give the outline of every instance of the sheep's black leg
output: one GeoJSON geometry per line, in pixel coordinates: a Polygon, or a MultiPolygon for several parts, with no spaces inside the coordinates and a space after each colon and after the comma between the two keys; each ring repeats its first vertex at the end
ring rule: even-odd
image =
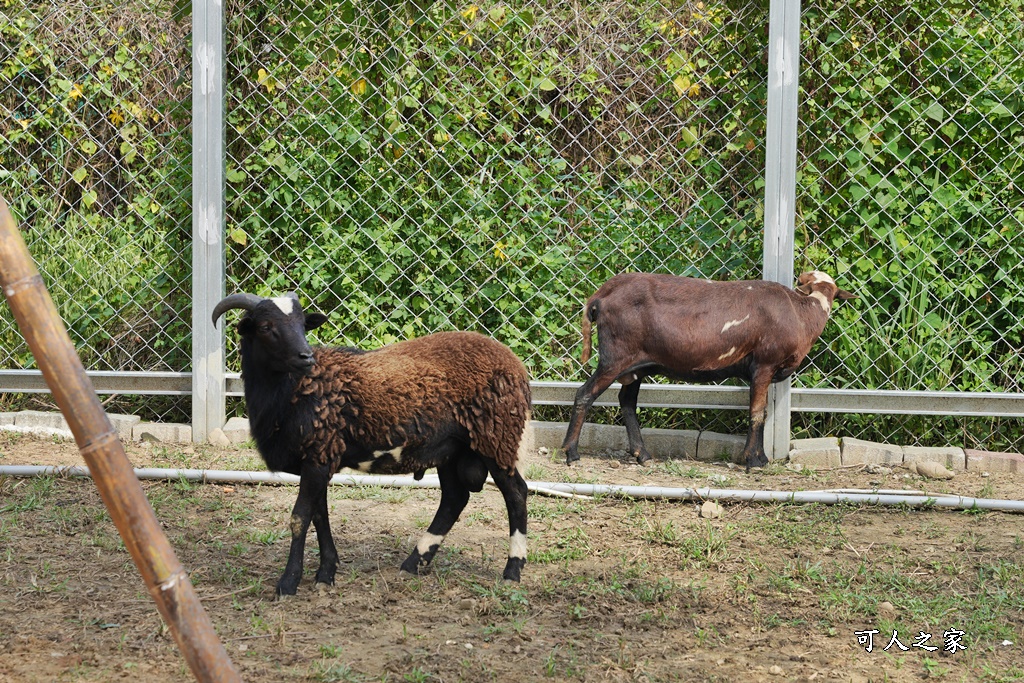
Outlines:
{"type": "Polygon", "coordinates": [[[505,581],[520,581],[521,573],[527,559],[527,502],[528,486],[517,470],[513,470],[511,474],[497,465],[495,461],[486,459],[492,478],[504,497],[509,519],[510,538],[508,560],[502,575],[505,581]]]}
{"type": "Polygon", "coordinates": [[[772,367],[755,367],[751,375],[750,394],[750,424],[747,440],[742,455],[748,473],[751,467],[762,467],[768,464],[768,459],[764,450],[764,429],[767,405],[767,397],[773,373],[772,367]]]}
{"type": "Polygon", "coordinates": [[[612,384],[619,375],[605,370],[599,360],[598,368],[580,388],[576,394],[567,432],[562,447],[566,454],[567,465],[579,460],[578,445],[586,415],[596,399],[612,384]]]}
{"type": "Polygon", "coordinates": [[[643,377],[638,377],[638,379],[628,384],[623,384],[619,392],[618,396],[624,424],[626,429],[630,452],[636,459],[637,463],[642,464],[652,459],[643,442],[641,431],[636,410],[638,395],[643,377]]]}
{"type": "Polygon", "coordinates": [[[331,532],[329,520],[329,512],[327,502],[327,487],[325,486],[314,508],[312,522],[316,531],[319,549],[320,563],[316,575],[315,582],[333,586],[338,560],[338,556],[331,532]]]}
{"type": "Polygon", "coordinates": [[[401,566],[401,570],[416,575],[420,567],[425,567],[430,563],[447,534],[459,517],[469,500],[470,492],[458,475],[456,463],[460,461],[457,457],[438,467],[438,473],[441,490],[441,500],[437,511],[425,534],[421,538],[409,556],[401,566]]]}
{"type": "Polygon", "coordinates": [[[290,519],[291,543],[289,555],[285,570],[277,585],[278,596],[295,595],[302,575],[304,550],[307,531],[314,514],[314,510],[319,504],[320,497],[324,497],[324,504],[326,508],[326,489],[329,479],[328,470],[324,467],[303,463],[300,474],[299,493],[290,519]]]}

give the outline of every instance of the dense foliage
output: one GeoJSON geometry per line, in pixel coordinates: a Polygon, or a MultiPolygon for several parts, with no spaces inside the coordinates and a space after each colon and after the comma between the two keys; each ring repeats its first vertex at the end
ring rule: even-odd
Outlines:
{"type": "MultiPolygon", "coordinates": [[[[642,269],[719,278],[760,276],[767,58],[767,8],[739,2],[485,3],[331,1],[226,4],[228,287],[267,293],[296,288],[332,318],[321,337],[365,347],[453,326],[487,332],[513,346],[539,379],[578,379],[579,311],[594,287],[619,270],[642,269]]],[[[955,6],[935,0],[805,4],[803,11],[796,266],[828,269],[863,300],[841,308],[800,381],[805,386],[1020,391],[1022,308],[1022,105],[1024,14],[1019,1],[955,6]]],[[[105,7],[0,1],[0,191],[10,198],[64,314],[93,368],[187,369],[189,362],[189,21],[164,3],[105,7]]],[[[16,329],[2,328],[2,347],[20,350],[16,329]]],[[[25,351],[13,351],[4,364],[25,364],[25,351]]]]}
{"type": "Polygon", "coordinates": [[[834,6],[812,6],[805,11],[803,86],[798,251],[811,263],[830,262],[868,298],[863,305],[843,310],[841,327],[830,332],[837,357],[818,360],[830,386],[1021,391],[1024,276],[1023,195],[1024,92],[1020,90],[1024,69],[1019,47],[1024,39],[1024,13],[1021,2],[960,5],[856,2],[834,6]]]}
{"type": "MultiPolygon", "coordinates": [[[[112,6],[100,7],[78,3],[42,3],[30,9],[15,0],[0,1],[0,190],[14,211],[52,295],[91,369],[187,369],[190,357],[187,326],[190,224],[188,200],[190,194],[187,84],[180,79],[190,57],[184,39],[188,26],[112,6]]],[[[31,358],[5,308],[0,344],[7,351],[4,366],[30,364],[31,358]]]]}
{"type": "Polygon", "coordinates": [[[756,275],[760,252],[757,180],[762,154],[753,140],[764,96],[758,58],[723,49],[738,42],[740,16],[724,12],[698,20],[680,9],[639,2],[607,17],[602,2],[572,10],[546,10],[530,5],[400,7],[396,13],[371,3],[243,6],[232,12],[229,123],[229,211],[233,238],[230,272],[240,287],[299,288],[332,314],[332,335],[369,345],[449,327],[479,329],[510,343],[542,378],[574,376],[579,310],[595,286],[623,269],[664,270],[705,276],[756,275]],[[586,52],[586,34],[598,28],[608,32],[599,52],[586,52]],[[691,56],[703,34],[726,55],[691,56]],[[674,85],[681,74],[696,67],[704,72],[674,85]]]}

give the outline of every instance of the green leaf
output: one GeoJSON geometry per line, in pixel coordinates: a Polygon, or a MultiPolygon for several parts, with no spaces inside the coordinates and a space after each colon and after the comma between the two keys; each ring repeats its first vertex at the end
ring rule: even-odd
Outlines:
{"type": "Polygon", "coordinates": [[[77,183],[81,184],[85,180],[88,175],[87,169],[83,166],[79,167],[73,172],[72,177],[77,183]]]}
{"type": "Polygon", "coordinates": [[[247,243],[247,235],[245,231],[240,228],[236,228],[229,233],[229,239],[234,242],[244,247],[247,243]]]}
{"type": "Polygon", "coordinates": [[[542,91],[550,91],[554,90],[558,87],[551,78],[546,77],[541,79],[537,82],[537,87],[542,91]]]}
{"type": "Polygon", "coordinates": [[[945,109],[938,101],[934,101],[925,109],[924,114],[936,121],[943,121],[948,117],[945,109]]]}
{"type": "Polygon", "coordinates": [[[863,187],[856,185],[850,186],[850,193],[851,197],[854,201],[858,201],[862,199],[868,195],[869,191],[863,187]]]}
{"type": "Polygon", "coordinates": [[[1008,107],[1001,103],[996,102],[996,103],[991,104],[987,111],[988,114],[1000,117],[1004,117],[1013,116],[1013,112],[1008,107]]]}

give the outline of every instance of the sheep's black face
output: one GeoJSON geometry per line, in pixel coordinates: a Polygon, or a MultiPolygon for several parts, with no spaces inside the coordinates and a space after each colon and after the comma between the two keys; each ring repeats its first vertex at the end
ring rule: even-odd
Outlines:
{"type": "Polygon", "coordinates": [[[315,364],[314,356],[305,336],[306,331],[314,329],[326,322],[326,316],[317,313],[304,315],[296,296],[288,296],[270,299],[265,299],[251,309],[238,325],[239,333],[249,342],[253,362],[268,370],[282,373],[306,375],[315,364]]]}

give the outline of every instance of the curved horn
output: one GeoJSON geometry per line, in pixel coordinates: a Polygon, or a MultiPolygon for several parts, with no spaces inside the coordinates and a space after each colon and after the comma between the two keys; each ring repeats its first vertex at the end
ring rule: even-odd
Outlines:
{"type": "Polygon", "coordinates": [[[245,293],[237,293],[228,296],[219,302],[213,310],[212,319],[215,327],[220,316],[228,310],[235,308],[241,308],[250,311],[263,300],[261,297],[251,294],[245,293]]]}

